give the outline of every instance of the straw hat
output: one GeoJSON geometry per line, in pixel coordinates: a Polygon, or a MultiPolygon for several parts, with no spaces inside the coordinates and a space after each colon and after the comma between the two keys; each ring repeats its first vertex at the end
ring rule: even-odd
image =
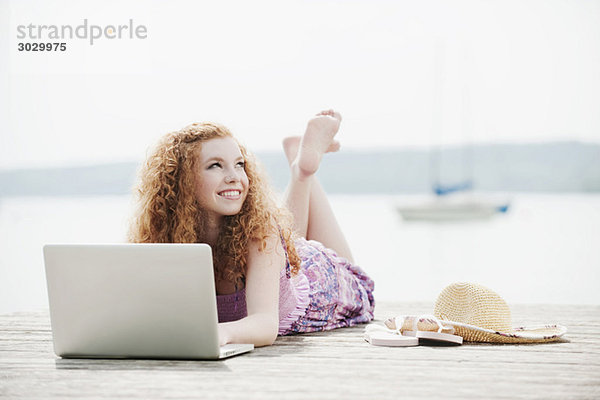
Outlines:
{"type": "Polygon", "coordinates": [[[462,336],[465,341],[500,343],[539,343],[556,341],[568,331],[565,327],[558,325],[550,325],[512,328],[510,310],[504,299],[491,290],[481,285],[469,283],[454,283],[445,288],[439,295],[434,308],[434,315],[446,324],[451,325],[455,328],[455,334],[462,336]]]}

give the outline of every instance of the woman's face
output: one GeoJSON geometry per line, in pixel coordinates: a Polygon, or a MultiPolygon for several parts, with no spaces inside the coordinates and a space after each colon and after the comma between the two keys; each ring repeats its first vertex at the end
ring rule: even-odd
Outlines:
{"type": "Polygon", "coordinates": [[[203,142],[197,156],[197,165],[195,183],[196,198],[201,208],[203,208],[216,223],[224,216],[235,215],[239,213],[247,196],[249,183],[245,170],[244,160],[238,145],[233,138],[229,137],[211,139],[203,142]]]}

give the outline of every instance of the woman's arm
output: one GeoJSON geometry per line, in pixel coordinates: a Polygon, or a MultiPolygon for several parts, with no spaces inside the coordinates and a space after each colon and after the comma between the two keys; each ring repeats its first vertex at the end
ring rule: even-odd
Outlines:
{"type": "Polygon", "coordinates": [[[228,343],[252,343],[257,347],[273,344],[277,336],[279,325],[279,282],[281,269],[285,267],[286,258],[278,235],[272,235],[267,240],[267,246],[263,251],[259,251],[257,243],[250,243],[247,260],[246,279],[246,299],[248,316],[240,320],[219,324],[219,336],[221,345],[228,343]]]}

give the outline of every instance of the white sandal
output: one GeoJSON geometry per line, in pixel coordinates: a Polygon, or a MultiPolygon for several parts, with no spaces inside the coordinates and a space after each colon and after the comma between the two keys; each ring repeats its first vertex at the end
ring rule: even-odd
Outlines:
{"type": "Polygon", "coordinates": [[[364,338],[365,340],[372,345],[394,347],[404,347],[417,346],[419,343],[419,339],[415,337],[403,336],[399,330],[390,329],[384,326],[372,324],[365,327],[364,338]]]}
{"type": "MultiPolygon", "coordinates": [[[[464,339],[460,336],[454,334],[454,327],[450,325],[444,326],[442,321],[432,315],[421,315],[417,316],[413,315],[407,316],[398,316],[393,319],[395,328],[404,335],[421,339],[456,344],[462,344],[464,339]],[[405,329],[404,325],[412,319],[412,325],[410,330],[405,329]],[[421,324],[421,329],[419,329],[419,324],[421,324]]],[[[386,322],[386,326],[390,328],[388,324],[391,319],[386,322]]]]}

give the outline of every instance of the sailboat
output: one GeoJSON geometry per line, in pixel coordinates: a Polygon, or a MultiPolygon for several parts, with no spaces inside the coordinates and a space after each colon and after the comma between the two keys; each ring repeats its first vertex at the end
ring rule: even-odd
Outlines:
{"type": "MultiPolygon", "coordinates": [[[[412,204],[403,204],[397,206],[397,210],[405,221],[454,221],[477,220],[488,219],[499,213],[505,213],[509,210],[510,204],[508,200],[492,197],[467,191],[466,193],[454,193],[450,195],[453,191],[448,192],[448,188],[439,189],[445,193],[437,195],[431,199],[412,204]]],[[[462,184],[459,190],[463,191],[462,184]]]]}
{"type": "MultiPolygon", "coordinates": [[[[474,191],[473,176],[473,168],[472,145],[465,147],[466,152],[463,156],[465,174],[471,175],[469,179],[450,185],[441,183],[442,159],[442,148],[438,145],[436,150],[432,150],[430,154],[430,178],[433,196],[410,203],[399,204],[395,207],[405,221],[456,221],[488,219],[499,213],[506,213],[509,209],[509,200],[488,195],[478,194],[474,191]]],[[[435,49],[434,98],[432,136],[441,136],[442,126],[441,122],[443,101],[442,96],[442,80],[444,48],[442,41],[437,41],[435,49]]],[[[470,115],[469,94],[465,80],[463,95],[463,129],[467,134],[470,130],[469,119],[470,115]]]]}

